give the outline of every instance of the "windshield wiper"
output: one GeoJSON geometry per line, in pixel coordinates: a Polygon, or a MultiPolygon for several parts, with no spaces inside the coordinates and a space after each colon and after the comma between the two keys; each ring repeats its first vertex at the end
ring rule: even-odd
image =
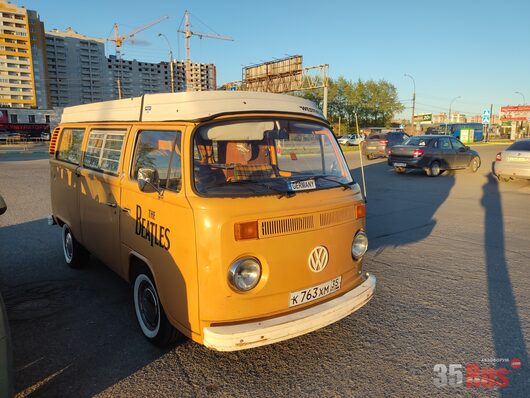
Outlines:
{"type": "Polygon", "coordinates": [[[323,175],[317,175],[312,177],[313,178],[316,180],[321,179],[333,182],[340,186],[344,188],[344,190],[348,189],[352,189],[353,191],[352,185],[356,184],[354,183],[356,182],[352,181],[348,183],[344,183],[336,180],[327,176],[323,175]]]}
{"type": "MultiPolygon", "coordinates": [[[[285,197],[289,198],[295,196],[296,194],[295,192],[282,190],[277,188],[275,188],[265,182],[259,180],[249,179],[244,179],[246,180],[241,180],[229,182],[223,182],[215,185],[219,186],[240,185],[247,184],[251,184],[266,188],[280,195],[279,198],[285,197]]],[[[255,193],[260,193],[255,190],[252,191],[255,193]]]]}

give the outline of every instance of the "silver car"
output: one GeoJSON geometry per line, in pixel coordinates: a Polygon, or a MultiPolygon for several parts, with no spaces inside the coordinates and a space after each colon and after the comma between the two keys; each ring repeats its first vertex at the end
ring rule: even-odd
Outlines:
{"type": "Polygon", "coordinates": [[[495,162],[493,164],[493,174],[499,178],[499,180],[506,182],[512,179],[530,179],[530,139],[524,139],[515,142],[503,151],[498,153],[497,153],[495,162]]]}
{"type": "Polygon", "coordinates": [[[338,139],[339,144],[343,145],[352,146],[360,145],[360,143],[363,139],[361,135],[353,134],[349,134],[338,139]]]}

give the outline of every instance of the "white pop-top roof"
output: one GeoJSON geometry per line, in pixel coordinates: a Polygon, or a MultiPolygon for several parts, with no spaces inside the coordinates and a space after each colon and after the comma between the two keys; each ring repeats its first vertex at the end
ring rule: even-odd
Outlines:
{"type": "Polygon", "coordinates": [[[187,121],[207,119],[217,115],[240,112],[270,112],[295,113],[309,115],[325,120],[321,110],[311,101],[291,95],[256,92],[233,91],[204,91],[200,92],[190,92],[146,94],[141,97],[87,104],[65,108],[62,115],[61,123],[85,122],[120,121],[140,121],[147,122],[170,121],[187,121]]]}

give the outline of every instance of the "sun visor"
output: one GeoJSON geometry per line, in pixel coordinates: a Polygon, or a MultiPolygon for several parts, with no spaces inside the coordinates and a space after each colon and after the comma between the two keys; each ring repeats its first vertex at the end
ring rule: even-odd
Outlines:
{"type": "Polygon", "coordinates": [[[275,121],[247,122],[218,125],[209,127],[207,126],[201,128],[200,133],[202,138],[206,140],[227,141],[236,141],[263,140],[265,132],[275,129],[275,121]]]}

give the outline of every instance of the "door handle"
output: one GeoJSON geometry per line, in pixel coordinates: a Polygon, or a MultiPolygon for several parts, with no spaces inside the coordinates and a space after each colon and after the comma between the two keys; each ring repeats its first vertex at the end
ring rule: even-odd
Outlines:
{"type": "Polygon", "coordinates": [[[117,204],[112,202],[107,202],[106,205],[110,207],[115,208],[117,207],[117,204]]]}

